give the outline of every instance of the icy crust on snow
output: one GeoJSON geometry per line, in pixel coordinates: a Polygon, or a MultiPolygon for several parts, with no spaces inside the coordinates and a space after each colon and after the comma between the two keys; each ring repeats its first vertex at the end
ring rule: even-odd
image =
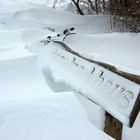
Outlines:
{"type": "Polygon", "coordinates": [[[115,117],[119,119],[122,122],[127,125],[129,125],[129,117],[132,111],[135,102],[139,94],[140,89],[140,85],[139,85],[124,78],[111,72],[108,70],[101,67],[96,64],[93,64],[82,59],[68,52],[67,52],[59,46],[54,46],[49,48],[50,53],[51,55],[51,59],[53,59],[53,64],[49,65],[53,73],[54,71],[54,79],[56,79],[56,82],[60,81],[60,80],[65,82],[73,88],[82,93],[93,100],[95,102],[101,106],[115,117]],[[61,78],[58,79],[55,73],[57,70],[57,73],[61,74],[61,78]]]}

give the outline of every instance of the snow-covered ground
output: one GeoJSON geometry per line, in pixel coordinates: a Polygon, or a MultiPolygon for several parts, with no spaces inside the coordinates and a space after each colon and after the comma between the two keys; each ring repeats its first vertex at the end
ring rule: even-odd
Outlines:
{"type": "MultiPolygon", "coordinates": [[[[48,35],[54,35],[63,31],[63,29],[74,26],[76,34],[70,36],[65,39],[65,43],[72,47],[72,49],[80,53],[85,56],[111,64],[124,71],[135,74],[140,75],[140,54],[139,56],[140,48],[139,46],[140,42],[140,34],[116,33],[112,33],[109,27],[109,16],[86,16],[74,15],[73,13],[67,12],[67,8],[55,10],[46,7],[47,4],[45,0],[0,0],[0,139],[3,140],[47,140],[45,139],[54,140],[62,140],[66,139],[73,140],[92,140],[90,139],[100,140],[113,139],[107,135],[93,125],[94,124],[103,130],[103,120],[102,116],[104,112],[100,107],[86,100],[81,95],[76,95],[68,85],[62,81],[62,76],[56,69],[53,73],[50,68],[52,64],[55,69],[55,64],[49,54],[48,49],[55,44],[50,44],[45,46],[39,41],[48,35]]],[[[140,125],[139,127],[140,117],[139,115],[132,129],[124,126],[123,131],[123,140],[128,140],[139,139],[140,135],[139,133],[140,125]]],[[[48,1],[48,5],[52,7],[53,5],[52,1],[48,1]]],[[[63,1],[60,1],[57,6],[62,6],[63,1]]],[[[63,5],[67,5],[66,1],[63,5]]]]}
{"type": "Polygon", "coordinates": [[[81,140],[102,139],[106,140],[111,139],[106,135],[99,130],[88,121],[87,118],[85,111],[84,111],[74,94],[70,92],[68,93],[64,92],[56,95],[46,96],[45,98],[41,98],[28,100],[20,100],[13,102],[6,102],[5,105],[1,103],[0,112],[1,117],[0,122],[0,139],[3,140],[38,140],[47,140],[45,139],[54,140],[66,140],[64,139],[72,140],[76,140],[80,139],[81,140]]]}

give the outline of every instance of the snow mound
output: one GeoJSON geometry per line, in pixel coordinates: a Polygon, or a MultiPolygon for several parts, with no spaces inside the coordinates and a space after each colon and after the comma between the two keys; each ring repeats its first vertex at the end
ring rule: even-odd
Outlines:
{"type": "Polygon", "coordinates": [[[27,98],[32,98],[43,97],[50,93],[51,93],[51,91],[47,86],[43,77],[43,76],[39,70],[37,64],[37,60],[36,55],[33,54],[22,48],[12,48],[1,51],[0,49],[0,90],[1,88],[0,97],[0,101],[3,102],[7,100],[15,100],[27,98]]]}
{"type": "Polygon", "coordinates": [[[22,100],[11,102],[5,102],[5,104],[1,104],[0,109],[1,118],[0,123],[1,123],[0,128],[0,139],[5,140],[12,140],[10,139],[19,140],[47,140],[45,139],[52,140],[87,140],[91,140],[95,139],[100,140],[114,140],[93,126],[87,119],[86,113],[85,112],[81,106],[77,99],[73,93],[63,93],[55,95],[49,96],[45,98],[41,98],[29,100],[22,100]]]}

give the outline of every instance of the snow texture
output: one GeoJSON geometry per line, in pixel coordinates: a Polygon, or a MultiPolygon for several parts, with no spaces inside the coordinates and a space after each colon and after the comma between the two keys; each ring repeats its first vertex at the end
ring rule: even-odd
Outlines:
{"type": "MultiPolygon", "coordinates": [[[[53,140],[94,140],[109,140],[113,139],[95,127],[96,126],[102,130],[104,126],[104,112],[102,108],[76,93],[72,92],[72,89],[68,86],[68,82],[63,82],[67,75],[72,80],[70,84],[76,85],[81,84],[83,79],[89,79],[90,86],[82,90],[86,94],[92,84],[102,84],[94,82],[91,78],[91,66],[78,59],[74,62],[82,65],[84,65],[86,69],[82,70],[75,65],[70,65],[73,60],[68,54],[69,62],[68,66],[62,59],[57,57],[52,53],[54,57],[53,60],[50,52],[52,48],[59,47],[55,44],[51,43],[45,46],[40,41],[49,35],[55,35],[70,27],[75,27],[76,35],[71,35],[65,39],[65,43],[72,47],[75,50],[87,57],[112,64],[121,70],[140,75],[140,62],[138,61],[140,58],[139,51],[140,53],[140,34],[130,34],[112,33],[109,27],[109,17],[100,15],[98,16],[86,16],[74,15],[70,4],[66,7],[62,7],[70,1],[59,0],[56,6],[56,9],[50,9],[53,5],[53,1],[39,0],[0,0],[0,140],[47,140],[45,139],[53,140]],[[73,75],[71,77],[70,72],[66,75],[66,72],[60,71],[63,65],[64,70],[71,71],[73,75]],[[72,78],[78,75],[80,75],[79,80],[76,81],[72,78]]],[[[124,125],[123,132],[123,140],[128,140],[139,139],[139,123],[140,117],[138,116],[133,128],[130,129],[124,125]]],[[[139,88],[134,84],[127,85],[127,87],[122,78],[119,83],[130,89],[135,93],[136,93],[139,88]]],[[[128,117],[131,109],[130,107],[128,110],[124,111],[124,115],[128,117]]],[[[92,91],[92,94],[89,96],[93,98],[94,93],[98,92],[97,88],[92,91]]],[[[107,77],[111,75],[106,71],[105,72],[107,77]]],[[[113,80],[118,80],[118,79],[113,76],[113,80]]],[[[134,99],[137,97],[134,94],[134,99]]],[[[80,88],[85,86],[81,85],[80,88]]]]}

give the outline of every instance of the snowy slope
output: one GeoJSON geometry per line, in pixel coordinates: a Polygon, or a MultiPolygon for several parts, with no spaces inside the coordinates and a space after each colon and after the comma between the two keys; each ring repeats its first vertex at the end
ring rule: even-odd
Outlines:
{"type": "Polygon", "coordinates": [[[12,48],[5,50],[0,49],[0,91],[1,89],[0,96],[0,101],[2,102],[8,100],[16,100],[26,98],[34,98],[43,97],[47,95],[45,94],[49,94],[52,92],[49,87],[48,89],[45,81],[45,80],[42,74],[39,70],[37,64],[37,57],[33,54],[24,49],[19,48],[21,49],[14,47],[16,48],[12,48]]]}
{"type": "MultiPolygon", "coordinates": [[[[40,11],[32,9],[26,12],[20,12],[19,9],[29,8],[27,5],[27,7],[22,3],[14,4],[8,3],[8,1],[4,1],[6,6],[4,7],[4,2],[0,14],[1,14],[0,37],[1,40],[0,45],[0,84],[1,82],[0,90],[3,92],[0,92],[0,100],[1,98],[0,107],[1,120],[0,131],[0,139],[6,140],[17,139],[28,139],[32,140],[47,139],[53,140],[57,139],[90,139],[112,139],[100,131],[93,126],[88,119],[86,114],[73,93],[60,93],[51,97],[47,95],[52,93],[52,90],[48,86],[53,87],[53,90],[60,91],[70,90],[72,89],[67,89],[63,83],[56,88],[56,84],[53,80],[51,86],[50,85],[51,77],[46,79],[49,84],[47,86],[41,74],[49,75],[44,68],[43,74],[38,68],[37,65],[37,61],[39,62],[40,59],[37,60],[37,56],[24,49],[30,44],[38,39],[42,39],[42,34],[45,35],[51,33],[51,32],[45,29],[40,29],[49,25],[43,19],[37,22],[35,21],[39,18],[34,15],[40,11]],[[6,9],[3,13],[4,8],[9,8],[10,9],[6,9]],[[23,38],[24,34],[27,37],[23,38]],[[13,6],[15,8],[13,11],[13,6]],[[35,31],[37,31],[38,35],[35,31]]],[[[49,11],[48,15],[52,13],[49,11]]],[[[52,21],[50,24],[55,21],[52,21]]],[[[45,11],[41,11],[41,13],[45,11]]],[[[60,20],[60,24],[62,23],[60,20]]]]}

